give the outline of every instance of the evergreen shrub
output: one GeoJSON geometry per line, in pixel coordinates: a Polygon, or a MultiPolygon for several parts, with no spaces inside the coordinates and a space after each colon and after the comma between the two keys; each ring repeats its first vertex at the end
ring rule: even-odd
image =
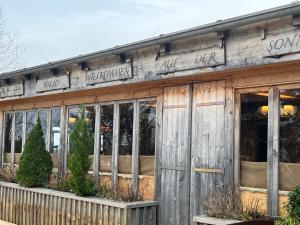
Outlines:
{"type": "Polygon", "coordinates": [[[24,151],[20,159],[19,166],[17,170],[16,178],[18,183],[23,186],[28,187],[43,187],[47,185],[52,172],[53,166],[52,160],[49,152],[46,151],[45,142],[44,140],[42,127],[39,118],[37,122],[28,135],[25,142],[24,151]]]}

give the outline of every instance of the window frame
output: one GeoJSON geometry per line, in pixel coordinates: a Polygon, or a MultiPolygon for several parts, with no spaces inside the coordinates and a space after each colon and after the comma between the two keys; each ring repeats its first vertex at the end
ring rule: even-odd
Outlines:
{"type": "Polygon", "coordinates": [[[23,153],[26,140],[27,120],[27,112],[32,111],[34,112],[34,121],[36,121],[37,120],[39,111],[43,110],[47,111],[47,130],[45,138],[46,149],[49,153],[50,147],[50,141],[51,117],[51,113],[53,109],[57,109],[61,110],[61,108],[57,106],[56,107],[36,108],[32,109],[20,110],[14,110],[4,111],[3,114],[3,124],[2,139],[3,141],[1,146],[3,150],[2,153],[2,165],[18,165],[15,162],[14,156],[15,152],[15,121],[15,114],[18,112],[22,112],[23,119],[22,134],[22,152],[20,153],[23,153]],[[6,129],[5,131],[6,116],[7,112],[12,114],[12,130],[11,149],[10,158],[9,162],[4,162],[5,150],[4,152],[5,140],[5,135],[6,129]]]}
{"type": "Polygon", "coordinates": [[[296,84],[284,84],[272,85],[260,87],[237,89],[234,90],[234,160],[234,183],[242,190],[254,191],[256,192],[267,193],[267,207],[269,216],[277,216],[278,212],[279,195],[287,195],[290,191],[279,190],[279,159],[278,154],[279,150],[279,141],[280,135],[279,131],[280,115],[280,91],[283,90],[300,89],[300,84],[298,83],[296,84]],[[267,188],[265,189],[260,188],[244,187],[240,186],[240,133],[241,125],[240,127],[241,119],[240,111],[241,103],[241,94],[248,93],[259,92],[268,91],[268,105],[269,109],[268,124],[268,145],[267,150],[268,154],[267,167],[267,188]]]}

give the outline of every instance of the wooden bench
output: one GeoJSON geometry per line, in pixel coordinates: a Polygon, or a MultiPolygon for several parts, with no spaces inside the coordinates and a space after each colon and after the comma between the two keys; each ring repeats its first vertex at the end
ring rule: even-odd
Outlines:
{"type": "Polygon", "coordinates": [[[224,225],[233,224],[241,222],[241,221],[236,220],[222,219],[212,217],[202,216],[195,216],[194,218],[193,216],[193,221],[194,225],[204,224],[211,225],[224,225]]]}

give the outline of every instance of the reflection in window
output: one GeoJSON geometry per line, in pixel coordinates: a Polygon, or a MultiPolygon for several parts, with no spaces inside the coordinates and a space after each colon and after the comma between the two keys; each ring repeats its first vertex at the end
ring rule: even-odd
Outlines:
{"type": "MultiPolygon", "coordinates": [[[[84,107],[85,118],[86,122],[88,122],[93,138],[94,141],[95,127],[95,110],[94,106],[86,106],[88,107],[84,107]]],[[[69,108],[68,123],[68,137],[69,139],[69,134],[74,127],[74,126],[76,122],[80,116],[80,109],[79,107],[75,107],[73,108],[69,108]]],[[[92,148],[91,148],[89,153],[87,153],[91,156],[89,156],[93,163],[94,143],[93,141],[92,143],[92,148]]],[[[91,165],[90,170],[92,170],[93,166],[94,165],[91,165]]]]}
{"type": "Polygon", "coordinates": [[[268,117],[268,92],[263,92],[261,93],[253,93],[241,94],[241,117],[240,144],[241,176],[241,186],[262,188],[266,188],[267,172],[267,139],[268,117]]]}
{"type": "Polygon", "coordinates": [[[5,127],[4,144],[4,151],[5,153],[4,162],[9,162],[10,160],[11,147],[12,135],[12,113],[5,113],[5,127]]]}
{"type": "Polygon", "coordinates": [[[47,118],[48,110],[40,110],[39,109],[38,114],[41,124],[42,128],[44,137],[44,139],[46,139],[47,133],[47,118]]]}
{"type": "Polygon", "coordinates": [[[155,137],[156,115],[156,101],[146,101],[140,103],[140,127],[139,142],[140,164],[139,169],[140,167],[140,174],[145,175],[154,175],[154,166],[155,162],[154,158],[155,152],[155,137]]]}
{"type": "Polygon", "coordinates": [[[57,154],[60,142],[60,109],[56,108],[58,109],[52,109],[51,112],[51,129],[50,144],[50,148],[49,152],[52,154],[57,154]]]}
{"type": "MultiPolygon", "coordinates": [[[[88,106],[86,107],[85,108],[85,118],[89,125],[90,130],[92,134],[93,139],[94,141],[95,128],[95,110],[94,106],[88,106]]],[[[94,148],[94,142],[92,144],[92,148],[90,150],[89,155],[93,156],[94,148]]]]}
{"type": "Polygon", "coordinates": [[[27,136],[29,132],[30,132],[33,127],[35,123],[35,112],[33,111],[27,111],[26,114],[26,134],[27,136]]]}
{"type": "Polygon", "coordinates": [[[300,178],[299,174],[300,170],[300,111],[300,89],[289,90],[281,91],[280,96],[280,147],[279,154],[280,158],[279,169],[279,186],[280,190],[289,191],[293,190],[296,186],[300,184],[300,178]]]}
{"type": "Polygon", "coordinates": [[[15,153],[21,153],[22,151],[22,144],[23,128],[23,112],[16,112],[15,115],[15,153]]]}
{"type": "Polygon", "coordinates": [[[120,173],[129,174],[131,173],[132,157],[132,147],[133,125],[133,103],[124,103],[119,105],[120,111],[119,120],[120,118],[119,145],[119,156],[118,165],[119,171],[120,173]]]}
{"type": "Polygon", "coordinates": [[[102,105],[100,108],[100,116],[101,120],[100,131],[100,171],[105,172],[111,172],[112,155],[113,139],[113,124],[114,106],[112,105],[102,105]]]}

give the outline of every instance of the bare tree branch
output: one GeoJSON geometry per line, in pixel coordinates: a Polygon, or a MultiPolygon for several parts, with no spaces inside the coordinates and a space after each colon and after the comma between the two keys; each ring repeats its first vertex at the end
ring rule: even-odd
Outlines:
{"type": "Polygon", "coordinates": [[[3,8],[1,4],[0,7],[0,73],[11,71],[17,69],[21,67],[21,55],[24,51],[24,47],[20,44],[17,33],[12,33],[6,30],[5,23],[5,21],[3,17],[3,8]]]}

